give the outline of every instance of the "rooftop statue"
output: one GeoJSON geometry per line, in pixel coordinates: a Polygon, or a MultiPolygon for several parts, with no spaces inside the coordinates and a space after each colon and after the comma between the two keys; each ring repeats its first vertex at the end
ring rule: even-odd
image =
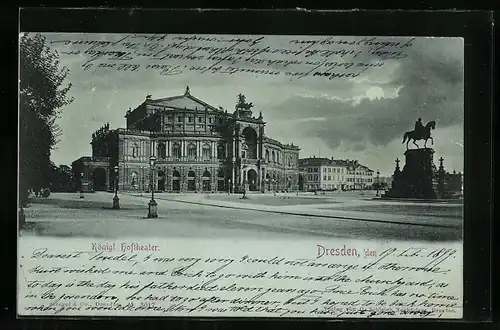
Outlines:
{"type": "Polygon", "coordinates": [[[253,103],[247,103],[246,101],[246,97],[242,94],[240,93],[238,96],[238,102],[236,106],[237,108],[246,109],[244,110],[249,110],[253,107],[253,103]]]}

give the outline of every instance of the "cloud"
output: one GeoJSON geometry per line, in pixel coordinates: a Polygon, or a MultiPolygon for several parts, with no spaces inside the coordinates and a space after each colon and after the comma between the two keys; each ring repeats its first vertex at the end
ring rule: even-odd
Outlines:
{"type": "MultiPolygon", "coordinates": [[[[302,147],[301,156],[318,155],[351,158],[357,158],[374,166],[384,166],[392,169],[394,157],[401,157],[401,139],[405,131],[411,130],[416,119],[421,116],[424,121],[437,120],[437,128],[434,132],[437,144],[449,158],[455,157],[454,163],[459,164],[464,149],[459,146],[463,133],[463,40],[456,38],[417,38],[412,47],[407,49],[408,58],[385,60],[382,67],[368,70],[360,77],[353,79],[329,79],[314,77],[295,79],[283,75],[272,77],[245,74],[225,75],[199,74],[192,72],[174,76],[163,76],[154,70],[142,70],[138,72],[122,72],[104,69],[83,71],[82,64],[88,60],[88,56],[71,56],[61,55],[61,63],[69,68],[75,102],[66,108],[60,122],[65,137],[58,145],[55,154],[56,162],[67,163],[90,152],[89,142],[91,133],[105,122],[110,122],[111,127],[125,127],[124,115],[126,110],[141,104],[147,94],[152,94],[154,99],[182,94],[188,84],[193,95],[215,106],[221,106],[233,112],[237,93],[243,93],[255,106],[253,110],[257,115],[261,110],[267,123],[266,134],[284,142],[292,142],[302,147]],[[452,135],[453,141],[440,141],[452,135]]],[[[79,34],[78,38],[107,41],[120,39],[120,35],[90,34],[79,34]]],[[[375,64],[381,58],[369,54],[369,46],[359,48],[364,51],[356,60],[375,64]]],[[[271,36],[267,42],[274,47],[285,47],[291,37],[271,36]]],[[[47,34],[50,40],[64,40],[68,38],[68,34],[47,34]]],[[[256,67],[250,63],[242,66],[256,67]]],[[[408,40],[406,37],[393,40],[408,40]]]]}
{"type": "Polygon", "coordinates": [[[393,94],[389,97],[369,98],[360,93],[357,97],[343,98],[335,97],[294,95],[274,107],[270,112],[274,119],[285,120],[292,125],[295,121],[295,128],[301,130],[304,137],[319,137],[333,149],[337,148],[343,143],[355,150],[361,150],[360,141],[370,142],[377,146],[387,146],[393,139],[398,139],[407,131],[411,130],[416,119],[422,117],[424,122],[436,120],[438,129],[454,126],[460,127],[463,123],[463,59],[460,52],[454,53],[454,47],[447,53],[440,47],[433,46],[429,51],[413,51],[411,60],[399,61],[395,66],[392,79],[383,84],[372,85],[369,78],[359,82],[359,88],[365,91],[372,86],[380,87],[387,94],[393,94]],[[311,118],[322,118],[322,121],[312,121],[311,118]]]}

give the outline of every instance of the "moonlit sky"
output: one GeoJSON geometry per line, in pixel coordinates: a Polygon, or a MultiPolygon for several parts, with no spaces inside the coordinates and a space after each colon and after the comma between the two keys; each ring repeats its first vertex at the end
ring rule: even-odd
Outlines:
{"type": "MultiPolygon", "coordinates": [[[[284,76],[267,76],[244,73],[231,75],[188,72],[172,76],[163,76],[153,70],[136,72],[119,72],[113,69],[83,70],[81,66],[89,59],[89,55],[60,55],[60,63],[70,69],[69,81],[73,84],[70,94],[75,98],[74,102],[65,108],[58,122],[63,134],[51,156],[55,164],[69,164],[80,156],[91,156],[91,134],[108,121],[111,129],[126,127],[125,112],[140,105],[148,93],[155,99],[183,94],[188,84],[192,95],[216,107],[221,106],[232,113],[239,93],[243,93],[254,106],[253,110],[256,117],[261,110],[266,123],[266,135],[285,143],[294,143],[301,148],[300,157],[325,157],[339,159],[355,159],[374,170],[380,170],[382,176],[393,174],[395,158],[404,159],[405,146],[401,143],[404,132],[412,130],[416,119],[421,117],[424,123],[435,119],[438,127],[432,133],[434,138],[435,164],[442,155],[447,171],[463,171],[463,40],[459,38],[417,38],[411,48],[406,49],[407,58],[386,60],[383,67],[368,69],[359,78],[330,80],[320,77],[309,77],[294,79],[284,76]]],[[[44,34],[49,41],[73,39],[119,40],[124,35],[105,35],[61,34],[44,34]]],[[[288,40],[301,37],[268,36],[261,44],[287,48],[288,40]]],[[[356,59],[371,62],[378,59],[365,53],[356,59]]],[[[52,47],[64,52],[60,43],[52,43],[52,47]]],[[[404,38],[384,38],[404,42],[404,38]]],[[[185,63],[173,60],[167,63],[185,63]]],[[[350,37],[354,41],[362,37],[350,37]]]]}

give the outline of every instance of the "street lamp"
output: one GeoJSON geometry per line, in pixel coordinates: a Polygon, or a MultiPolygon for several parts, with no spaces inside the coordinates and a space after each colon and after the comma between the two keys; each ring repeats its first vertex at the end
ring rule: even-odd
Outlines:
{"type": "Polygon", "coordinates": [[[118,192],[118,166],[116,166],[114,167],[115,177],[115,194],[113,198],[113,209],[119,209],[120,207],[119,202],[119,198],[117,194],[118,192]]]}
{"type": "Polygon", "coordinates": [[[82,199],[84,198],[83,189],[83,179],[84,173],[82,173],[84,172],[80,173],[80,196],[78,196],[82,199]]]}
{"type": "Polygon", "coordinates": [[[380,173],[378,169],[377,172],[377,191],[376,196],[379,196],[379,190],[380,184],[379,177],[380,173]]]}
{"type": "Polygon", "coordinates": [[[231,192],[231,188],[232,186],[231,185],[232,181],[229,177],[228,182],[228,194],[229,196],[231,192]]]}
{"type": "Polygon", "coordinates": [[[141,166],[140,169],[141,167],[141,178],[142,176],[141,183],[142,181],[141,189],[141,193],[140,195],[142,198],[143,194],[144,189],[145,191],[144,187],[144,183],[145,179],[144,181],[145,171],[145,167],[141,166]]]}
{"type": "Polygon", "coordinates": [[[150,171],[151,181],[151,199],[149,203],[148,204],[148,218],[156,218],[158,217],[157,208],[157,204],[155,200],[154,199],[154,167],[155,165],[156,157],[152,156],[151,158],[150,156],[150,167],[151,173],[150,171]]]}

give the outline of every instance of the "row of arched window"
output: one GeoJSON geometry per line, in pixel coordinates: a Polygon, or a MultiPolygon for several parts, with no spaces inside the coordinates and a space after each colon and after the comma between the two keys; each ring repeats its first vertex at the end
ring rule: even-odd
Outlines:
{"type": "MultiPolygon", "coordinates": [[[[266,148],[265,153],[265,161],[269,163],[269,162],[281,164],[282,162],[282,157],[280,152],[276,152],[273,150],[272,149],[271,154],[266,148]]],[[[286,163],[291,163],[292,161],[293,156],[289,156],[288,159],[286,156],[283,163],[288,164],[286,163]]]]}
{"type": "MultiPolygon", "coordinates": [[[[131,174],[131,176],[132,182],[136,182],[139,178],[139,173],[135,171],[134,170],[131,174]]],[[[172,177],[175,178],[180,178],[181,176],[180,172],[178,170],[174,170],[172,173],[172,177]]],[[[188,178],[192,178],[196,177],[196,175],[195,171],[191,170],[187,172],[187,176],[188,178]]],[[[218,179],[219,178],[224,178],[225,174],[223,169],[220,169],[217,174],[218,179]]],[[[211,173],[207,170],[206,170],[202,173],[202,177],[206,177],[207,178],[211,177],[211,173]]],[[[161,171],[159,171],[157,175],[159,177],[163,177],[165,176],[165,172],[161,171]]]]}
{"type": "MultiPolygon", "coordinates": [[[[186,155],[182,155],[182,148],[180,143],[174,142],[172,145],[172,158],[180,158],[184,156],[193,159],[197,158],[208,159],[212,158],[212,146],[208,143],[203,144],[201,152],[201,155],[198,155],[197,147],[195,143],[189,143],[186,147],[186,155]]],[[[159,143],[157,147],[157,157],[164,160],[167,156],[166,143],[159,143]]],[[[226,156],[226,148],[224,144],[217,144],[217,159],[224,159],[226,156]]],[[[139,146],[135,143],[132,148],[132,157],[135,158],[139,157],[139,146]]]]}

